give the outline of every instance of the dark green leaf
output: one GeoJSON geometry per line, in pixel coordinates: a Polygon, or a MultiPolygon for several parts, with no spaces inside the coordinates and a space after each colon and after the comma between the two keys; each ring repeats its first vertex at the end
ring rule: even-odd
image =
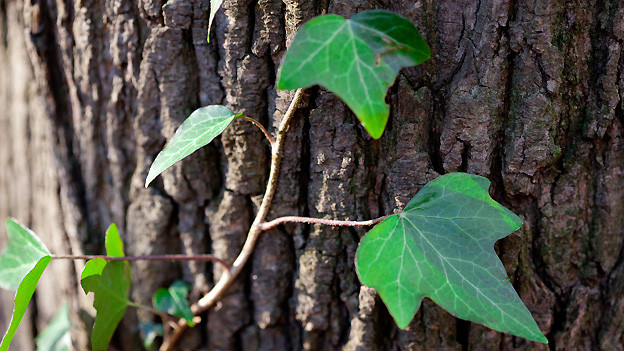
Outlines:
{"type": "Polygon", "coordinates": [[[144,347],[148,350],[153,350],[155,340],[158,336],[163,337],[164,333],[164,329],[162,324],[156,324],[152,322],[146,323],[139,323],[139,327],[141,331],[143,338],[143,343],[144,347]]]}
{"type": "Polygon", "coordinates": [[[438,178],[425,186],[407,205],[404,211],[381,222],[364,236],[356,253],[356,268],[362,283],[376,289],[400,328],[405,328],[413,318],[423,298],[428,297],[449,312],[457,317],[482,324],[490,328],[547,344],[546,339],[507,278],[507,274],[493,247],[495,242],[521,227],[522,222],[516,215],[493,200],[488,193],[489,181],[483,177],[461,173],[451,173],[438,178]]]}
{"type": "Polygon", "coordinates": [[[7,219],[6,225],[8,236],[8,245],[0,257],[0,288],[12,290],[16,290],[20,285],[25,276],[32,270],[42,257],[51,255],[41,240],[29,229],[13,219],[7,219]]]}
{"type": "MultiPolygon", "coordinates": [[[[114,261],[106,262],[99,258],[88,262],[81,276],[81,284],[85,292],[94,292],[94,306],[97,312],[91,338],[93,351],[104,351],[108,349],[109,342],[129,303],[128,295],[131,282],[130,265],[125,261],[114,261]]],[[[107,232],[106,239],[107,255],[121,257],[123,256],[123,245],[116,226],[112,225],[107,232]]]]}
{"type": "Polygon", "coordinates": [[[130,268],[128,263],[123,261],[112,261],[107,263],[101,275],[91,275],[80,281],[85,292],[94,292],[94,306],[97,312],[91,338],[93,351],[103,351],[107,350],[111,338],[118,324],[124,315],[129,302],[128,298],[128,294],[130,286],[130,268]]]}
{"type": "Polygon", "coordinates": [[[146,180],[145,187],[149,185],[151,181],[166,169],[198,149],[206,145],[222,132],[234,119],[235,115],[231,110],[224,106],[218,105],[210,105],[196,110],[182,123],[167,146],[159,153],[151,166],[146,180]]]}
{"type": "Polygon", "coordinates": [[[418,31],[410,21],[394,13],[381,10],[372,10],[359,13],[348,19],[335,15],[319,16],[309,21],[299,30],[285,56],[279,74],[277,89],[290,89],[303,88],[318,84],[323,86],[342,98],[355,114],[373,138],[378,139],[382,134],[389,116],[389,106],[384,102],[388,88],[393,84],[398,73],[401,68],[420,64],[430,58],[430,50],[418,31]]]}
{"type": "Polygon", "coordinates": [[[48,264],[51,260],[51,256],[42,256],[39,260],[28,274],[23,279],[18,287],[14,301],[15,305],[9,328],[7,331],[0,344],[0,351],[4,351],[8,350],[10,344],[27,308],[28,305],[35,291],[38,282],[48,264]]]}
{"type": "Polygon", "coordinates": [[[69,308],[68,304],[64,304],[54,318],[42,332],[36,337],[37,351],[65,351],[69,350],[71,343],[71,338],[70,334],[71,324],[69,316],[69,308]]]}
{"type": "Polygon", "coordinates": [[[167,289],[161,288],[157,290],[152,299],[154,307],[157,311],[174,315],[185,319],[190,327],[194,326],[193,320],[193,315],[187,298],[190,288],[184,281],[176,281],[167,289]]]}

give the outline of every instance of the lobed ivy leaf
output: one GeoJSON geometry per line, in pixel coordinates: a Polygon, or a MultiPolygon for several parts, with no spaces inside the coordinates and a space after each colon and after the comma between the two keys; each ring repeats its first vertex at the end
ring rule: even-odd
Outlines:
{"type": "Polygon", "coordinates": [[[374,139],[380,138],[383,132],[389,116],[389,107],[385,102],[385,97],[389,88],[394,82],[401,68],[420,64],[430,58],[430,50],[418,31],[410,21],[392,12],[381,10],[369,10],[357,14],[348,19],[335,15],[327,15],[314,18],[300,28],[285,56],[279,72],[277,89],[290,89],[303,88],[318,84],[323,86],[337,95],[351,108],[365,128],[374,139]]]}
{"type": "MultiPolygon", "coordinates": [[[[103,351],[107,350],[112,336],[118,324],[124,315],[127,307],[130,303],[128,297],[131,281],[130,264],[125,261],[113,261],[107,262],[99,257],[98,259],[88,261],[81,275],[81,284],[85,293],[94,292],[94,306],[97,312],[91,338],[93,351],[103,351]]],[[[113,223],[108,229],[106,235],[106,247],[108,256],[123,257],[123,245],[116,227],[113,223]]]]}
{"type": "Polygon", "coordinates": [[[232,112],[229,108],[219,105],[210,105],[196,110],[181,124],[168,144],[157,156],[150,168],[146,181],[145,188],[161,173],[166,169],[198,149],[206,145],[225,130],[237,115],[232,112]]]}
{"type": "Polygon", "coordinates": [[[71,343],[71,338],[70,334],[71,324],[69,316],[69,306],[66,302],[61,308],[57,314],[48,325],[36,338],[37,351],[69,351],[71,343]]]}
{"type": "Polygon", "coordinates": [[[195,325],[193,321],[193,312],[192,312],[187,298],[190,290],[189,285],[182,281],[178,280],[171,285],[168,289],[162,288],[157,290],[152,299],[154,307],[157,311],[174,315],[185,319],[188,325],[192,327],[195,325]]]}
{"type": "Polygon", "coordinates": [[[494,249],[494,243],[522,226],[522,222],[516,215],[493,200],[488,193],[490,182],[484,177],[462,173],[452,173],[440,177],[426,185],[407,205],[402,213],[390,216],[376,226],[364,236],[356,253],[356,269],[362,284],[376,289],[400,328],[406,328],[418,309],[423,298],[428,297],[445,310],[457,317],[479,323],[493,329],[543,343],[548,342],[507,278],[507,274],[494,249]]]}
{"type": "Polygon", "coordinates": [[[0,287],[17,291],[14,300],[15,305],[9,327],[0,344],[0,351],[4,351],[8,349],[18,327],[25,313],[29,303],[35,291],[38,282],[45,269],[51,260],[50,252],[39,238],[29,229],[13,219],[7,219],[6,224],[8,236],[8,243],[7,247],[0,257],[0,287]]]}
{"type": "Polygon", "coordinates": [[[217,12],[221,6],[223,2],[223,0],[210,0],[210,9],[209,22],[207,38],[207,42],[209,42],[210,36],[210,30],[215,17],[217,12]]]}
{"type": "Polygon", "coordinates": [[[34,268],[41,258],[50,255],[49,251],[37,235],[28,228],[19,223],[14,219],[7,219],[6,223],[6,227],[8,235],[8,245],[0,257],[0,288],[11,290],[16,290],[19,286],[26,275],[34,268]]]}

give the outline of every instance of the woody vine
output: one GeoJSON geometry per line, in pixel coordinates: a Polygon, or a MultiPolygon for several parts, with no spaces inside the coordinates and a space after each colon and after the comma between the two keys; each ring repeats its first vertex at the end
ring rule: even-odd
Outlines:
{"type": "MultiPolygon", "coordinates": [[[[169,167],[210,142],[225,130],[234,119],[243,119],[259,126],[271,147],[271,167],[265,193],[242,250],[234,262],[227,262],[210,254],[192,256],[176,255],[129,257],[124,256],[122,240],[114,224],[106,231],[106,255],[75,256],[51,254],[36,234],[12,218],[7,221],[9,245],[0,257],[0,287],[16,290],[15,307],[9,328],[0,345],[0,351],[7,350],[40,278],[50,261],[64,259],[87,260],[80,280],[85,293],[94,292],[94,306],[97,312],[91,338],[93,351],[107,350],[112,335],[128,307],[144,308],[160,316],[163,325],[145,325],[146,346],[151,346],[156,335],[163,336],[161,350],[171,350],[186,328],[192,327],[200,320],[199,316],[221,299],[246,264],[262,232],[287,222],[297,222],[344,226],[375,226],[361,239],[354,263],[361,283],[375,289],[400,328],[406,328],[415,315],[423,298],[428,297],[456,317],[479,323],[496,330],[539,342],[548,342],[515,291],[494,249],[494,243],[522,226],[521,219],[488,196],[489,181],[483,177],[462,173],[450,173],[431,181],[399,212],[367,221],[332,220],[294,216],[267,219],[273,197],[279,186],[277,181],[288,127],[308,87],[318,84],[333,92],[347,104],[374,140],[381,137],[389,117],[389,107],[385,101],[386,93],[402,68],[420,64],[430,58],[429,48],[413,24],[397,14],[381,10],[360,12],[349,19],[334,15],[319,16],[308,22],[299,30],[285,56],[279,72],[276,88],[287,90],[297,89],[290,105],[273,136],[262,125],[251,117],[218,105],[202,107],[191,114],[155,159],[147,175],[146,186],[169,167]],[[189,288],[180,282],[156,291],[152,306],[143,306],[128,300],[131,278],[129,262],[138,260],[209,261],[223,266],[223,273],[210,292],[192,305],[185,299],[189,288]]],[[[211,6],[211,22],[221,2],[215,0],[211,6]]]]}

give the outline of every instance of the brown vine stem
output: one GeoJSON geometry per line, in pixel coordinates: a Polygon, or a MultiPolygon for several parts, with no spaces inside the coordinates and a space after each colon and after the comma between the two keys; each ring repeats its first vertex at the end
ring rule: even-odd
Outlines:
{"type": "Polygon", "coordinates": [[[264,222],[260,224],[260,229],[264,231],[275,227],[281,224],[286,223],[292,222],[313,224],[314,223],[333,226],[368,226],[376,224],[382,221],[391,215],[387,215],[375,219],[363,221],[335,220],[305,217],[293,216],[287,216],[278,218],[268,222],[264,222]]]}
{"type": "MultiPolygon", "coordinates": [[[[296,92],[286,113],[281,121],[277,131],[274,145],[272,147],[272,156],[269,177],[264,195],[256,216],[248,233],[247,238],[241,251],[229,270],[224,273],[219,280],[211,290],[195,304],[190,308],[195,315],[201,314],[217,302],[222,297],[241,271],[253,251],[256,242],[262,231],[261,225],[264,221],[267,215],[274,195],[276,190],[279,173],[287,130],[290,122],[294,116],[304,94],[304,90],[300,88],[296,92]]],[[[182,318],[177,324],[177,328],[175,328],[171,337],[164,341],[160,349],[162,351],[170,351],[188,325],[182,318]]]]}
{"type": "Polygon", "coordinates": [[[240,118],[250,122],[257,126],[262,132],[271,145],[271,148],[274,148],[275,144],[275,142],[270,134],[262,124],[258,121],[250,117],[249,117],[242,115],[240,118]]]}
{"type": "Polygon", "coordinates": [[[101,255],[51,255],[52,259],[84,260],[89,260],[101,258],[107,261],[205,261],[214,262],[222,265],[224,269],[229,270],[232,266],[226,262],[212,255],[207,254],[195,255],[188,255],[175,254],[171,255],[140,256],[124,256],[120,257],[101,255]]]}

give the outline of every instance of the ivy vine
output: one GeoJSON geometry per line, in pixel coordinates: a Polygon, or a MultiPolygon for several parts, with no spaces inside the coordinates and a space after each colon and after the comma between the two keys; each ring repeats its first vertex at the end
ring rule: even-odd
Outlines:
{"type": "MultiPolygon", "coordinates": [[[[124,256],[122,240],[114,223],[106,232],[106,256],[75,256],[53,255],[32,231],[14,219],[7,220],[8,246],[0,257],[0,288],[16,290],[15,306],[9,328],[0,345],[0,351],[7,350],[40,278],[49,262],[56,259],[87,259],[80,281],[85,293],[93,293],[97,313],[91,339],[93,351],[107,350],[112,335],[128,307],[144,308],[162,317],[163,324],[142,324],[146,347],[152,347],[157,336],[163,337],[162,350],[170,350],[185,328],[194,326],[201,313],[216,303],[236,278],[252,252],[258,236],[267,229],[286,222],[302,222],[349,226],[374,226],[361,240],[355,258],[357,274],[362,283],[376,290],[399,327],[406,328],[415,315],[423,298],[427,297],[455,316],[484,325],[492,329],[544,343],[548,341],[515,291],[494,249],[494,243],[523,226],[521,219],[492,199],[488,192],[490,182],[484,177],[462,173],[450,173],[435,179],[418,192],[401,212],[369,221],[343,221],[290,216],[267,221],[266,217],[276,188],[286,132],[306,88],[318,84],[333,92],[347,104],[373,139],[381,138],[389,116],[389,108],[384,99],[401,68],[421,64],[430,58],[430,50],[418,31],[410,21],[394,13],[381,10],[360,12],[349,19],[334,15],[325,15],[314,18],[300,28],[285,56],[279,71],[277,89],[299,89],[273,138],[258,121],[223,106],[212,105],[197,109],[180,126],[173,137],[152,163],[145,183],[146,187],[163,171],[213,140],[236,118],[245,119],[260,127],[272,147],[271,170],[265,194],[242,251],[234,262],[229,263],[211,255],[184,256],[176,255],[129,257],[124,256]],[[143,306],[131,301],[128,295],[131,283],[130,260],[203,260],[222,265],[225,272],[212,290],[192,306],[187,299],[189,288],[183,281],[158,290],[153,297],[153,306],[143,306]]],[[[66,307],[51,326],[37,341],[41,349],[58,350],[50,338],[61,338],[67,333],[69,326],[66,307]]],[[[210,26],[222,1],[211,1],[210,26]]]]}

